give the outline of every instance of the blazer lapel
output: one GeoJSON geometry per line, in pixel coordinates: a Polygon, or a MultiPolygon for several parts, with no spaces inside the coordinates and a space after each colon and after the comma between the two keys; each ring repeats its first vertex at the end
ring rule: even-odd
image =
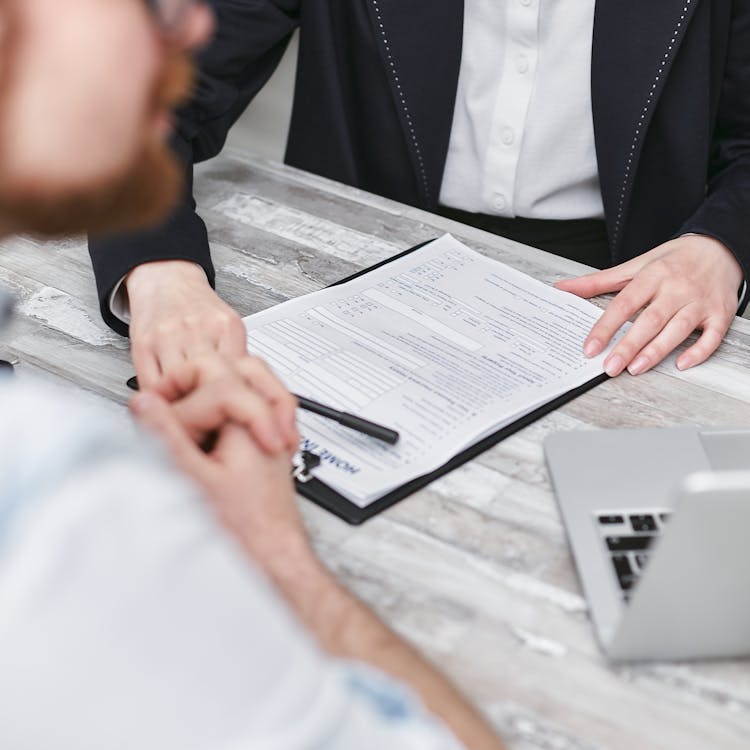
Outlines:
{"type": "Polygon", "coordinates": [[[366,0],[386,72],[411,156],[422,205],[428,209],[437,206],[442,177],[450,136],[461,57],[463,29],[463,0],[366,0]]]}
{"type": "MultiPolygon", "coordinates": [[[[673,61],[699,0],[597,0],[592,49],[592,105],[600,180],[611,245],[616,254],[643,140],[673,61]]],[[[422,205],[431,209],[437,205],[451,129],[462,50],[464,0],[365,0],[411,157],[422,205]]]]}
{"type": "Polygon", "coordinates": [[[592,104],[599,173],[611,247],[615,258],[621,240],[623,223],[626,217],[631,190],[644,138],[673,61],[699,0],[597,0],[595,16],[592,56],[592,104]]]}

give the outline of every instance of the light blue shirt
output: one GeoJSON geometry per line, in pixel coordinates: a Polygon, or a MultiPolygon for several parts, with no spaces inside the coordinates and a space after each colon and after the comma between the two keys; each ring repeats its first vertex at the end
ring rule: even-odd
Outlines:
{"type": "Polygon", "coordinates": [[[196,490],[170,468],[159,447],[149,439],[126,434],[112,417],[76,403],[69,393],[4,382],[0,384],[0,651],[0,744],[9,750],[150,750],[460,750],[454,737],[427,713],[409,690],[366,666],[334,660],[322,652],[214,518],[196,490]]]}

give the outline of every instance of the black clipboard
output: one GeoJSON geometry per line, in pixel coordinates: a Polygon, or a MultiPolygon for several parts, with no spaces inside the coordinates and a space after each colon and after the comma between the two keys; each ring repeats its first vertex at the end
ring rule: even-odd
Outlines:
{"type": "MultiPolygon", "coordinates": [[[[605,372],[590,381],[555,398],[461,451],[435,470],[412,480],[385,494],[365,507],[361,508],[327,485],[313,476],[305,481],[295,480],[298,493],[352,525],[358,525],[378,514],[444,475],[474,458],[516,432],[609,379],[605,372]]],[[[427,240],[383,261],[332,284],[336,286],[353,280],[407,255],[435,240],[427,240]]]]}

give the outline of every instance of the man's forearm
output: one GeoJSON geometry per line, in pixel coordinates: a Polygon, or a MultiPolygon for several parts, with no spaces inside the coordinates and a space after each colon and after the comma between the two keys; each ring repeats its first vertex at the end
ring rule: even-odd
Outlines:
{"type": "Polygon", "coordinates": [[[467,748],[474,750],[501,750],[505,746],[488,723],[455,686],[415,650],[383,624],[371,610],[342,587],[316,558],[305,538],[298,538],[284,546],[285,554],[272,556],[274,561],[264,568],[275,584],[324,649],[333,655],[367,663],[411,686],[431,712],[442,719],[467,748]]]}

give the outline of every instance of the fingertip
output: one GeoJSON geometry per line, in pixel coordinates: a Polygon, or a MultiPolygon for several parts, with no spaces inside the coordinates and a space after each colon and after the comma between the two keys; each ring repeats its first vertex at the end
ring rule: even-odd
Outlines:
{"type": "Polygon", "coordinates": [[[156,394],[168,402],[172,402],[180,396],[183,395],[180,389],[173,379],[168,377],[161,377],[148,386],[152,393],[156,394]]]}
{"type": "Polygon", "coordinates": [[[277,431],[271,431],[265,438],[263,445],[267,453],[276,454],[287,448],[287,443],[277,431]]]}
{"type": "Polygon", "coordinates": [[[284,446],[284,452],[287,454],[292,455],[296,454],[299,448],[298,444],[294,444],[292,441],[284,446]]]}
{"type": "Polygon", "coordinates": [[[629,364],[627,368],[630,375],[635,376],[639,375],[647,371],[651,365],[650,360],[642,354],[629,364]]]}
{"type": "Polygon", "coordinates": [[[584,354],[587,358],[591,358],[596,356],[601,353],[605,345],[597,338],[589,338],[585,343],[583,349],[584,354]]]}
{"type": "Polygon", "coordinates": [[[297,421],[297,414],[299,406],[298,399],[293,394],[289,394],[289,403],[288,428],[291,442],[291,446],[296,451],[301,438],[297,421]]]}
{"type": "Polygon", "coordinates": [[[132,396],[129,403],[130,408],[133,413],[138,416],[142,416],[146,414],[156,406],[158,406],[158,396],[151,392],[145,391],[140,391],[132,396]]]}
{"type": "Polygon", "coordinates": [[[296,420],[292,420],[287,426],[284,432],[287,439],[287,444],[290,446],[296,446],[299,442],[299,432],[296,424],[296,420]]]}
{"type": "MultiPolygon", "coordinates": [[[[254,405],[252,411],[248,408],[237,423],[242,425],[263,452],[273,455],[288,447],[289,435],[284,422],[280,421],[278,412],[264,403],[262,399],[255,394],[249,394],[254,405]]],[[[230,407],[227,411],[231,418],[232,411],[230,407]]]]}
{"type": "Polygon", "coordinates": [[[623,372],[626,364],[624,358],[618,353],[612,353],[607,359],[604,364],[604,370],[609,377],[614,378],[623,372]]]}
{"type": "Polygon", "coordinates": [[[290,436],[290,441],[287,447],[288,447],[292,454],[296,453],[299,447],[301,440],[301,435],[299,431],[295,426],[290,436]]]}
{"type": "Polygon", "coordinates": [[[286,437],[277,428],[276,423],[271,420],[264,424],[258,423],[248,426],[254,438],[263,451],[272,455],[277,454],[281,451],[286,449],[288,444],[286,437]]]}
{"type": "Polygon", "coordinates": [[[136,375],[135,377],[137,381],[138,390],[142,392],[145,391],[154,390],[159,378],[144,368],[139,369],[136,365],[136,375]]]}
{"type": "MultiPolygon", "coordinates": [[[[239,335],[239,332],[231,331],[229,335],[221,338],[217,343],[216,348],[219,353],[225,356],[231,361],[239,360],[247,355],[247,342],[244,335],[239,335]]],[[[245,330],[241,323],[240,324],[243,334],[245,330]]]]}
{"type": "Polygon", "coordinates": [[[601,293],[595,282],[588,277],[584,276],[573,279],[566,280],[560,283],[559,290],[569,293],[582,298],[587,299],[596,296],[601,293]]]}
{"type": "Polygon", "coordinates": [[[685,351],[681,355],[677,357],[675,364],[678,370],[683,371],[689,369],[705,362],[712,356],[719,347],[723,339],[725,331],[723,332],[716,328],[706,327],[701,334],[696,342],[685,351]]]}
{"type": "Polygon", "coordinates": [[[702,356],[688,350],[677,358],[675,364],[679,371],[690,369],[706,361],[710,355],[710,353],[704,356],[702,356]]]}
{"type": "Polygon", "coordinates": [[[586,277],[577,277],[573,278],[569,278],[558,281],[554,285],[557,289],[580,296],[583,290],[586,290],[588,281],[586,277]]]}

